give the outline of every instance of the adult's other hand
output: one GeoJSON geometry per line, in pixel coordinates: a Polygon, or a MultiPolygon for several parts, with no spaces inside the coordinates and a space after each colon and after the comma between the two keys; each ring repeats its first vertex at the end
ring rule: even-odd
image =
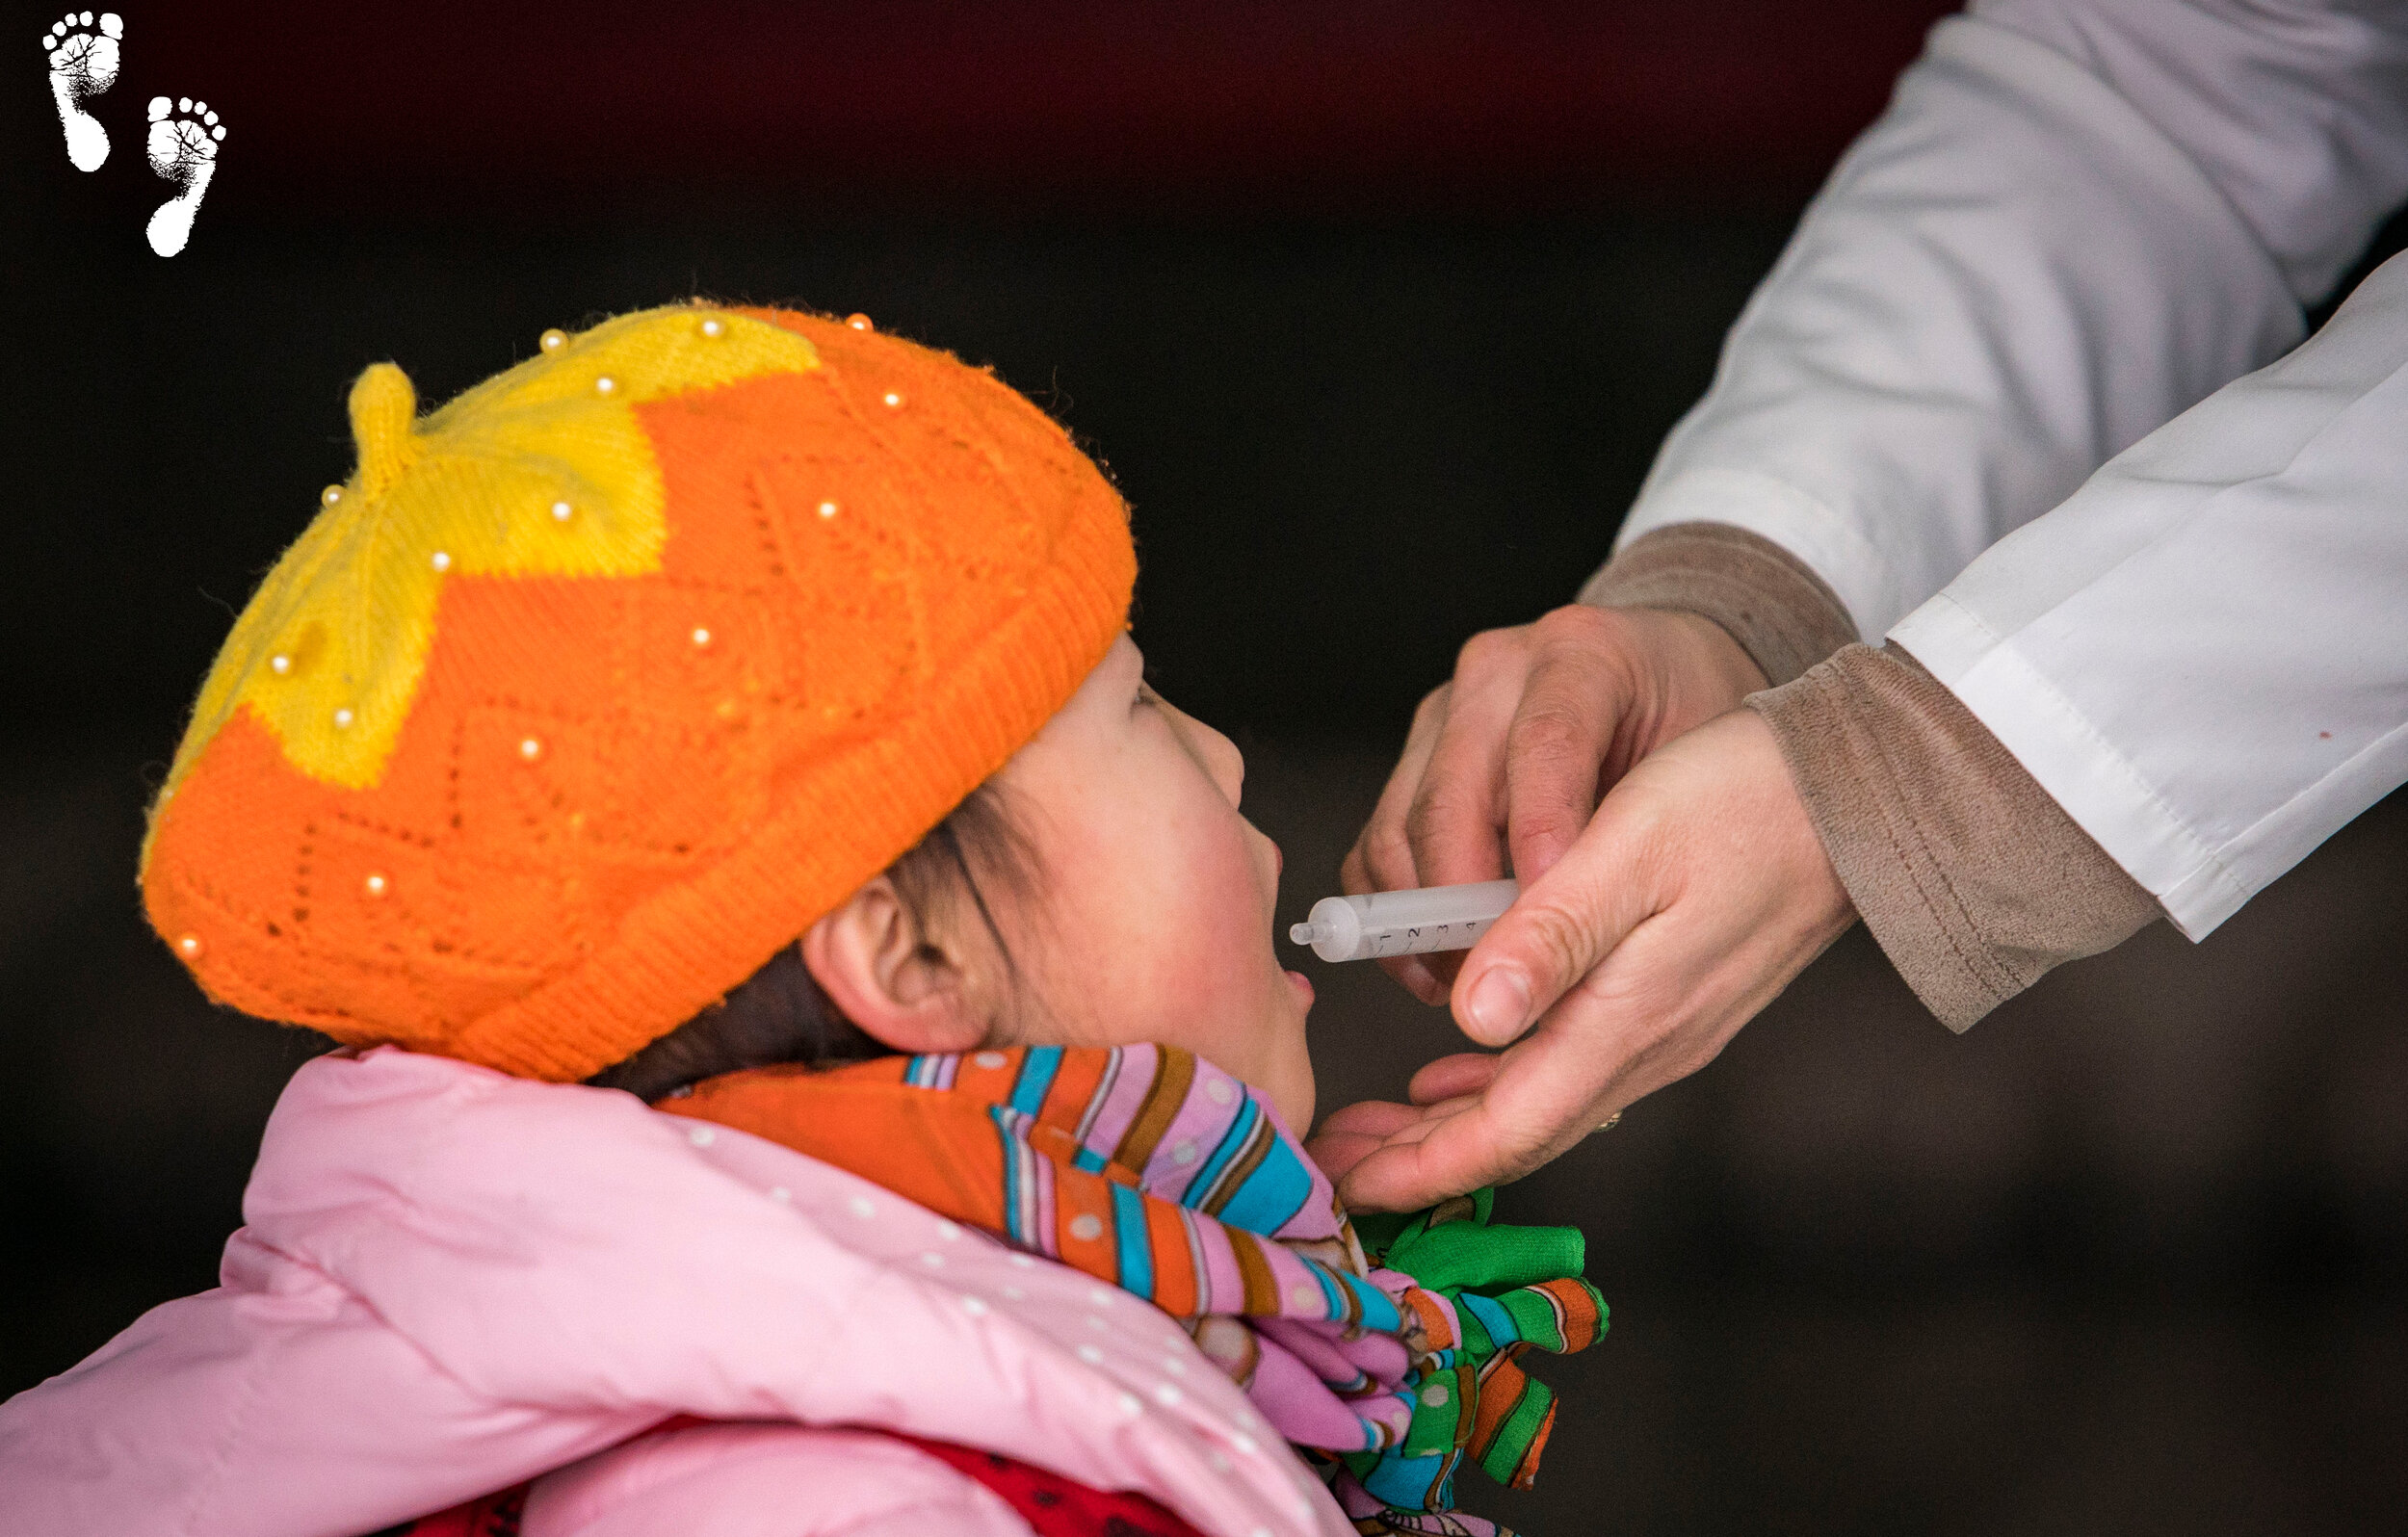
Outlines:
{"type": "Polygon", "coordinates": [[[1526,1173],[1559,1155],[1627,1105],[1710,1062],[1736,1031],[1851,923],[1855,914],[1795,794],[1770,728],[1744,709],[1711,721],[1646,755],[1610,791],[1577,838],[1467,955],[1452,994],[1455,1018],[1469,1036],[1505,1053],[1454,1055],[1427,1065],[1413,1080],[1409,1105],[1366,1102],[1334,1112],[1312,1145],[1350,1207],[1403,1211],[1526,1173]]]}
{"type": "MultiPolygon", "coordinates": [[[[1341,868],[1341,886],[1352,893],[1497,879],[1510,872],[1528,886],[1558,861],[1587,823],[1603,794],[1657,746],[1737,706],[1743,694],[1766,686],[1765,675],[1722,628],[1702,616],[1673,611],[1600,609],[1575,605],[1554,611],[1533,623],[1478,634],[1461,648],[1454,677],[1425,698],[1415,716],[1403,752],[1370,821],[1341,868]]],[[[1460,956],[1427,956],[1381,962],[1426,1003],[1443,1003],[1460,956]]]]}

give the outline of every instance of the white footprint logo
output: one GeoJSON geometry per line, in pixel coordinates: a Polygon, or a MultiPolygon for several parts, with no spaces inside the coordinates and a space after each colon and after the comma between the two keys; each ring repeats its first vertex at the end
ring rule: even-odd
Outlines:
{"type": "Polygon", "coordinates": [[[179,186],[178,195],[159,207],[148,221],[147,234],[152,250],[164,257],[175,256],[188,242],[196,213],[213,174],[219,144],[227,132],[205,103],[179,97],[173,104],[162,95],[149,102],[148,160],[156,174],[179,186]]]}
{"type": "Polygon", "coordinates": [[[69,160],[78,169],[89,172],[100,168],[110,152],[109,139],[101,124],[80,107],[81,101],[107,91],[118,77],[122,19],[115,13],[100,14],[98,35],[92,34],[93,13],[67,13],[42,39],[48,57],[50,89],[64,128],[69,160]]]}

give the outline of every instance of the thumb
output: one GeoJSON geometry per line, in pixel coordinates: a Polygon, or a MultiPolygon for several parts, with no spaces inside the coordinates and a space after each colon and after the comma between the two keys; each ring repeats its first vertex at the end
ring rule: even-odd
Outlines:
{"type": "Polygon", "coordinates": [[[1486,1046],[1499,1049],[1514,1041],[1589,974],[1630,932],[1664,905],[1654,879],[1639,868],[1639,845],[1622,814],[1627,798],[1610,793],[1587,826],[1561,858],[1525,890],[1466,955],[1452,997],[1453,1014],[1465,1034],[1486,1046]]]}

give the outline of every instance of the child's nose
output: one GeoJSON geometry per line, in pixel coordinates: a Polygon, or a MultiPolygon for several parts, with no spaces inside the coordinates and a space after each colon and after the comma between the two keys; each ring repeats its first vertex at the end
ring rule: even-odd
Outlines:
{"type": "Polygon", "coordinates": [[[1245,772],[1245,764],[1242,752],[1223,735],[1213,728],[1205,727],[1215,751],[1215,773],[1233,809],[1241,805],[1245,772]]]}
{"type": "Polygon", "coordinates": [[[1172,708],[1183,738],[1189,742],[1191,752],[1207,769],[1233,808],[1241,806],[1244,769],[1243,754],[1228,738],[1216,729],[1177,709],[1172,708]]]}

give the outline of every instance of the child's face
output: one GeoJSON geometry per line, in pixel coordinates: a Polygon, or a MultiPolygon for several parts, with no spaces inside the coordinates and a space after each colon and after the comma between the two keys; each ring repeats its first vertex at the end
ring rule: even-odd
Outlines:
{"type": "Polygon", "coordinates": [[[1043,896],[1033,923],[1010,924],[1016,959],[1041,1003],[1027,1033],[1049,1044],[1116,1045],[1150,1041],[1188,1048],[1264,1093],[1298,1134],[1308,1128],[1316,1095],[1303,1029],[1313,992],[1305,978],[1279,966],[1271,941],[1281,853],[1238,812],[1244,762],[1228,739],[1165,703],[1143,683],[1141,654],[1124,635],[1067,704],[998,775],[1013,816],[1039,852],[1043,896]]]}

